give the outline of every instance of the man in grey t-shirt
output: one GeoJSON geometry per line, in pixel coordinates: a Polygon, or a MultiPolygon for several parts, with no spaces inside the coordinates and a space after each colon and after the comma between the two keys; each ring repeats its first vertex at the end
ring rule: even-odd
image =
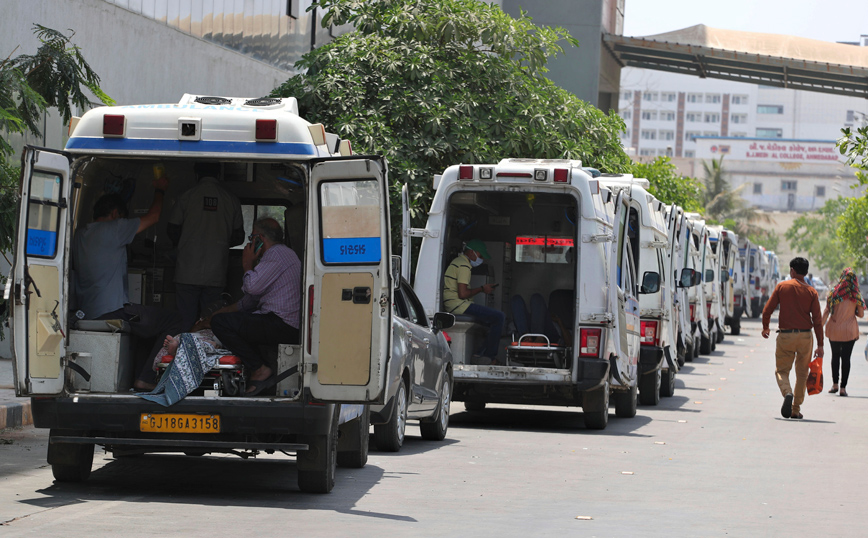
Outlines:
{"type": "Polygon", "coordinates": [[[220,299],[225,287],[230,247],[244,243],[244,230],[240,202],[234,195],[221,186],[217,179],[220,175],[220,164],[215,162],[200,162],[195,165],[198,184],[180,195],[170,214],[166,232],[178,249],[175,277],[178,310],[185,330],[189,329],[198,318],[200,313],[220,299]]]}
{"type": "Polygon", "coordinates": [[[136,234],[156,224],[159,220],[164,194],[169,182],[164,177],[154,181],[155,196],[147,214],[140,218],[128,219],[125,201],[118,194],[107,194],[99,198],[93,208],[93,222],[77,230],[72,244],[72,255],[76,281],[76,293],[80,310],[84,313],[86,319],[121,319],[127,321],[134,336],[143,339],[154,340],[150,356],[141,358],[136,366],[140,373],[134,384],[135,389],[150,390],[155,386],[156,374],[151,367],[151,360],[160,348],[165,337],[182,332],[179,314],[160,308],[129,303],[127,279],[127,257],[126,246],[133,241],[136,234]]]}

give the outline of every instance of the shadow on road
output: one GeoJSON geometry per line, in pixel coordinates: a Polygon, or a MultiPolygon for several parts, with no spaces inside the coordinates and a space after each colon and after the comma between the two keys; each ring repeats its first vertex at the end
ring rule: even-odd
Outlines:
{"type": "Polygon", "coordinates": [[[450,427],[459,428],[530,432],[576,432],[581,431],[585,434],[637,437],[642,438],[651,436],[633,432],[650,423],[651,418],[641,414],[643,408],[640,407],[639,412],[635,417],[627,419],[618,418],[611,412],[606,430],[589,430],[585,428],[582,412],[578,408],[542,409],[515,409],[499,407],[488,407],[484,410],[473,412],[453,412],[450,421],[450,427]]]}
{"type": "Polygon", "coordinates": [[[37,491],[46,497],[20,501],[35,506],[51,508],[96,500],[129,503],[132,511],[135,504],[156,502],[189,505],[248,507],[252,509],[321,510],[353,515],[400,521],[415,522],[414,518],[394,513],[379,513],[353,509],[358,501],[383,479],[396,478],[379,467],[370,464],[361,469],[337,468],[334,490],[329,495],[306,494],[298,490],[296,465],[293,458],[270,456],[264,459],[249,460],[231,459],[226,456],[210,456],[196,457],[160,454],[129,457],[111,460],[101,468],[94,470],[87,482],[81,484],[59,483],[37,491]]]}
{"type": "MultiPolygon", "coordinates": [[[[413,427],[408,425],[408,430],[402,448],[397,452],[387,452],[378,450],[372,436],[370,442],[370,452],[391,457],[398,457],[409,456],[426,453],[434,450],[438,450],[447,446],[458,443],[458,440],[449,439],[447,430],[447,438],[441,441],[430,441],[422,439],[421,436],[411,436],[409,430],[413,427]]],[[[450,428],[452,425],[452,416],[450,416],[450,428]]]]}

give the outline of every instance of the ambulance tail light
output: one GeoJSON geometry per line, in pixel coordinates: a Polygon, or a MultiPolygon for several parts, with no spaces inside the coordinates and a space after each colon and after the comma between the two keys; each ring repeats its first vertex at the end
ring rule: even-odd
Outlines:
{"type": "Polygon", "coordinates": [[[312,325],[314,305],[314,286],[310,284],[308,291],[308,313],[307,336],[307,350],[308,354],[312,354],[312,325]]]}
{"type": "Polygon", "coordinates": [[[695,321],[695,315],[696,305],[692,303],[689,307],[690,320],[691,322],[695,321]]]}
{"type": "Polygon", "coordinates": [[[757,278],[755,280],[755,289],[758,290],[760,289],[760,280],[761,279],[757,278]]]}
{"type": "Polygon", "coordinates": [[[459,166],[459,180],[472,180],[474,177],[474,166],[459,166]]]}
{"type": "Polygon", "coordinates": [[[734,295],[734,302],[736,305],[740,305],[741,303],[741,295],[734,295]]]}
{"type": "Polygon", "coordinates": [[[104,137],[125,137],[125,129],[126,123],[124,115],[105,114],[103,120],[103,133],[104,137]]]}
{"type": "Polygon", "coordinates": [[[640,341],[641,345],[652,346],[658,345],[659,338],[658,327],[658,321],[640,321],[640,341]]]}
{"type": "Polygon", "coordinates": [[[256,141],[277,141],[277,119],[257,119],[255,123],[255,137],[256,141]]]}
{"type": "Polygon", "coordinates": [[[600,349],[600,344],[602,333],[602,329],[596,328],[582,328],[580,331],[580,351],[579,356],[582,357],[592,358],[599,357],[600,349]]]}
{"type": "Polygon", "coordinates": [[[554,172],[553,181],[556,183],[564,183],[568,182],[568,169],[555,169],[554,172]]]}

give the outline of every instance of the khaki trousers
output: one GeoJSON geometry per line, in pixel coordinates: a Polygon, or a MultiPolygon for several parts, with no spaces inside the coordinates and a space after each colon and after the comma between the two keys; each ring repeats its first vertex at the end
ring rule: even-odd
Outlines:
{"type": "Polygon", "coordinates": [[[782,396],[789,394],[795,394],[792,409],[794,414],[799,412],[805,397],[806,385],[813,349],[813,332],[795,332],[793,333],[779,333],[776,340],[776,377],[782,396]],[[795,391],[791,387],[789,379],[790,370],[795,366],[796,378],[795,391]]]}

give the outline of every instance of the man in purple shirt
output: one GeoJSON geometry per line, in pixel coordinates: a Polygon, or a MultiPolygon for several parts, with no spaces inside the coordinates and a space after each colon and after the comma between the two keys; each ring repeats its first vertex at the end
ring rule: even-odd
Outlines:
{"type": "Polygon", "coordinates": [[[263,361],[257,346],[262,345],[299,342],[301,264],[297,255],[283,243],[283,230],[278,222],[268,217],[254,222],[253,231],[242,253],[242,264],[244,271],[242,290],[245,294],[240,301],[217,311],[211,319],[211,328],[224,347],[234,352],[242,361],[248,370],[247,395],[255,396],[275,383],[274,371],[263,361]]]}

